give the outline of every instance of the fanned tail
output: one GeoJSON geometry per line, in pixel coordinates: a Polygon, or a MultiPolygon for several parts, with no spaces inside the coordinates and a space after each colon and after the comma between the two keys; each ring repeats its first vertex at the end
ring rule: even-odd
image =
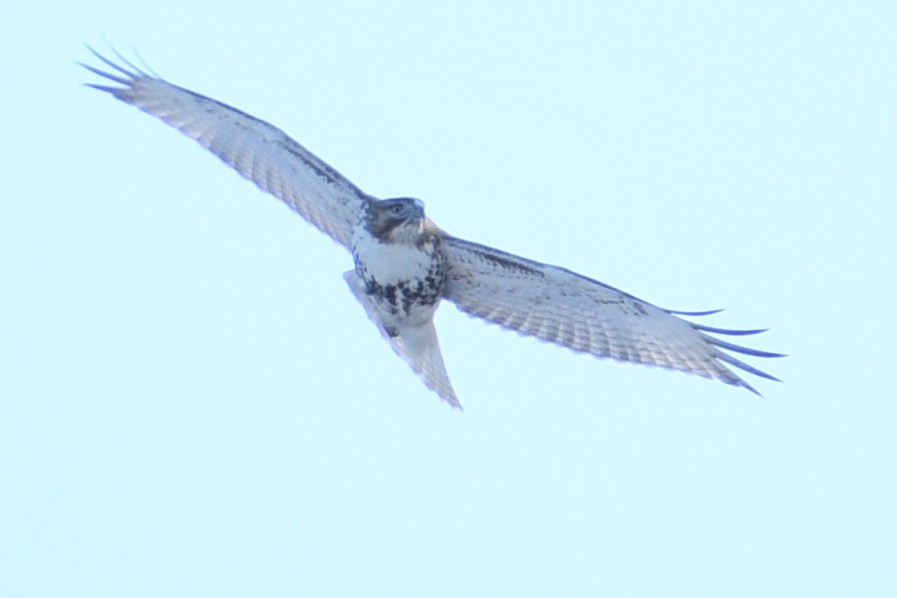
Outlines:
{"type": "Polygon", "coordinates": [[[384,333],[384,336],[397,354],[405,360],[414,372],[418,374],[427,386],[454,407],[461,409],[461,405],[453,389],[443,362],[434,324],[432,320],[423,325],[404,328],[398,336],[392,337],[384,333]]]}

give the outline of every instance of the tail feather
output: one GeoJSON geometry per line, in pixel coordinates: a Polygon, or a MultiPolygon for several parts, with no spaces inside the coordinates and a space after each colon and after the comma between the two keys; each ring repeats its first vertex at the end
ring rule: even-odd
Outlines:
{"type": "Polygon", "coordinates": [[[392,337],[384,335],[396,353],[405,360],[414,372],[418,374],[427,386],[455,408],[462,408],[451,384],[442,357],[434,324],[432,320],[425,324],[413,327],[409,326],[400,330],[398,336],[392,337]]]}

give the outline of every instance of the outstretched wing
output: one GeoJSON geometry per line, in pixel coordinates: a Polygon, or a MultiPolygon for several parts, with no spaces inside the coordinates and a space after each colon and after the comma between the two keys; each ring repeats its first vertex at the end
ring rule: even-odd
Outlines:
{"type": "Polygon", "coordinates": [[[159,118],[194,139],[263,190],[282,200],[304,218],[345,247],[349,248],[353,229],[363,208],[372,199],[334,169],[274,126],[220,102],[168,83],[137,68],[119,56],[124,66],[117,64],[89,48],[99,60],[113,70],[108,72],[83,64],[85,68],[121,86],[89,84],[94,88],[111,93],[115,97],[159,118]]]}
{"type": "Polygon", "coordinates": [[[726,330],[699,325],[679,318],[673,314],[697,316],[716,312],[677,312],[661,309],[617,289],[562,268],[551,266],[446,235],[441,242],[448,264],[448,279],[444,296],[465,312],[512,330],[598,357],[606,357],[683,371],[718,380],[759,393],[724,364],[731,365],[758,376],[773,380],[777,379],[722,351],[722,349],[757,357],[779,357],[783,355],[754,350],[727,342],[707,334],[744,335],[759,333],[764,330],[726,330]]]}

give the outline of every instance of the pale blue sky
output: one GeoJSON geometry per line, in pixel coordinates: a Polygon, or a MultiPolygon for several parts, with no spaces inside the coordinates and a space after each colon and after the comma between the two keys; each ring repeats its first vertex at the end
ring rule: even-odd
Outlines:
{"type": "Polygon", "coordinates": [[[595,596],[893,595],[897,590],[897,402],[893,388],[897,164],[897,10],[882,3],[591,3],[205,3],[120,1],[7,5],[0,20],[0,102],[6,114],[0,151],[0,394],[0,595],[595,596]],[[421,197],[434,221],[453,234],[568,267],[672,309],[726,308],[710,325],[773,329],[751,343],[792,357],[759,364],[786,382],[749,379],[766,398],[696,377],[584,358],[468,319],[446,304],[438,316],[443,352],[465,412],[448,409],[392,354],[343,285],[348,254],[173,129],[80,83],[97,80],[75,63],[92,60],[82,41],[105,50],[107,41],[173,81],[275,123],[374,195],[421,197]]]}

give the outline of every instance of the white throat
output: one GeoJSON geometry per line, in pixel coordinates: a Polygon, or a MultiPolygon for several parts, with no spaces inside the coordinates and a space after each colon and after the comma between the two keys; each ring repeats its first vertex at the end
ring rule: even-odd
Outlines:
{"type": "Polygon", "coordinates": [[[401,281],[425,278],[430,270],[432,258],[427,251],[430,247],[418,248],[416,241],[419,234],[407,230],[413,227],[402,227],[394,243],[383,243],[369,233],[365,227],[360,226],[355,229],[353,237],[353,254],[363,266],[367,273],[383,285],[396,284],[401,281]]]}

